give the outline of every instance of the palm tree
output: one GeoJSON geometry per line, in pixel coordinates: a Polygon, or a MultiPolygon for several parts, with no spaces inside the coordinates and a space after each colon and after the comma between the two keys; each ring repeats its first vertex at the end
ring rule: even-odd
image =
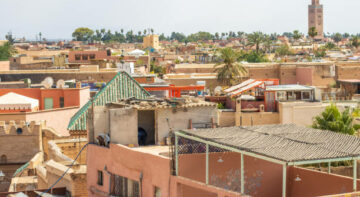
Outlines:
{"type": "Polygon", "coordinates": [[[248,38],[248,45],[251,46],[256,46],[256,51],[258,54],[260,47],[260,45],[264,42],[265,38],[265,35],[261,32],[255,32],[253,33],[248,35],[247,40],[248,38]]]}
{"type": "Polygon", "coordinates": [[[360,129],[360,125],[356,124],[353,124],[354,117],[350,111],[351,110],[347,109],[341,113],[338,109],[334,104],[332,104],[326,108],[324,112],[321,113],[321,115],[315,117],[315,120],[312,126],[314,128],[324,130],[328,130],[336,132],[341,133],[352,135],[359,129],[360,129]]]}
{"type": "Polygon", "coordinates": [[[270,37],[271,36],[265,36],[264,42],[263,43],[265,48],[265,52],[267,52],[271,53],[271,50],[273,42],[270,37]]]}
{"type": "Polygon", "coordinates": [[[295,30],[293,33],[293,37],[295,41],[299,40],[302,36],[302,34],[298,31],[300,30],[295,30]]]}
{"type": "Polygon", "coordinates": [[[217,77],[218,81],[229,86],[232,85],[238,81],[242,75],[247,73],[247,71],[243,66],[243,65],[238,62],[239,56],[240,54],[235,51],[231,48],[220,48],[218,52],[218,56],[221,61],[215,65],[215,72],[217,72],[217,77]]]}
{"type": "Polygon", "coordinates": [[[308,34],[314,41],[314,39],[318,34],[318,33],[315,27],[310,27],[312,28],[309,28],[308,34]]]}

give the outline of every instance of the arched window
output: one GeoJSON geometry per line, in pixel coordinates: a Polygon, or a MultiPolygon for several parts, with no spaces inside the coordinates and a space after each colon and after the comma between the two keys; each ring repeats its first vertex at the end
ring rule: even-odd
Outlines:
{"type": "Polygon", "coordinates": [[[2,155],[0,158],[0,164],[6,164],[7,162],[7,156],[6,155],[2,155]]]}

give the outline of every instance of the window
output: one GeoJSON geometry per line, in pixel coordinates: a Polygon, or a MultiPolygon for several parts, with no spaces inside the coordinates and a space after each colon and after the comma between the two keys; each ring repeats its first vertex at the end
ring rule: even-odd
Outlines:
{"type": "Polygon", "coordinates": [[[60,108],[63,108],[64,106],[64,97],[60,97],[59,101],[60,105],[60,108]]]}
{"type": "Polygon", "coordinates": [[[159,188],[155,186],[154,189],[154,197],[161,197],[161,192],[160,188],[159,188]]]}
{"type": "Polygon", "coordinates": [[[6,155],[2,155],[0,158],[0,164],[7,164],[7,156],[6,155]]]}
{"type": "Polygon", "coordinates": [[[98,175],[97,184],[102,186],[103,184],[103,172],[102,171],[98,171],[98,175]]]}
{"type": "Polygon", "coordinates": [[[294,92],[287,92],[287,100],[296,100],[296,98],[294,92]]]}
{"type": "Polygon", "coordinates": [[[91,59],[95,59],[95,54],[90,54],[89,57],[91,59]]]}
{"type": "Polygon", "coordinates": [[[23,133],[23,132],[22,128],[17,128],[16,131],[17,134],[19,135],[23,133]]]}
{"type": "Polygon", "coordinates": [[[311,99],[311,95],[310,92],[301,92],[302,101],[303,100],[310,100],[311,99]]]}
{"type": "Polygon", "coordinates": [[[75,55],[75,60],[81,60],[81,55],[75,55]]]}
{"type": "Polygon", "coordinates": [[[88,60],[88,55],[86,54],[84,55],[82,55],[82,59],[84,60],[88,60]]]}
{"type": "Polygon", "coordinates": [[[139,197],[140,195],[140,185],[138,181],[136,181],[129,179],[128,178],[116,175],[112,175],[111,178],[111,190],[110,192],[111,196],[124,197],[139,197]]]}
{"type": "Polygon", "coordinates": [[[277,93],[277,100],[280,101],[286,101],[287,100],[286,97],[286,92],[284,91],[280,91],[278,92],[277,93]]]}

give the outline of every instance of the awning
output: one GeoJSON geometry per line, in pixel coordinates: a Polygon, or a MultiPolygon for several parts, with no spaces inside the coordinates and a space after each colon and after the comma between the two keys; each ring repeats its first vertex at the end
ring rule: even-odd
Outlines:
{"type": "Polygon", "coordinates": [[[1,110],[14,109],[33,109],[39,106],[39,101],[36,99],[35,99],[18,94],[11,92],[8,93],[0,97],[0,108],[1,110]]]}
{"type": "Polygon", "coordinates": [[[256,81],[254,82],[249,84],[244,87],[241,88],[237,90],[230,93],[229,94],[231,97],[236,96],[240,94],[253,88],[258,87],[264,84],[264,81],[256,81]]]}
{"type": "Polygon", "coordinates": [[[246,86],[256,81],[253,79],[249,79],[237,85],[231,87],[225,90],[224,91],[224,92],[229,93],[236,90],[246,86]]]}

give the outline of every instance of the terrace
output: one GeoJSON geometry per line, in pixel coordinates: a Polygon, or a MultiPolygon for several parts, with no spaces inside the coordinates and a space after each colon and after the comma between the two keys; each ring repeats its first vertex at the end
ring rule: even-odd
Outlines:
{"type": "Polygon", "coordinates": [[[212,129],[184,130],[175,133],[175,165],[176,175],[214,186],[251,196],[314,196],[329,195],[357,191],[359,184],[357,177],[357,162],[360,158],[360,139],[352,136],[292,125],[269,125],[265,126],[245,127],[236,127],[212,129]],[[331,174],[331,162],[353,161],[353,178],[331,174]],[[328,173],[320,172],[303,168],[306,165],[319,164],[326,163],[329,167],[328,173]]]}

